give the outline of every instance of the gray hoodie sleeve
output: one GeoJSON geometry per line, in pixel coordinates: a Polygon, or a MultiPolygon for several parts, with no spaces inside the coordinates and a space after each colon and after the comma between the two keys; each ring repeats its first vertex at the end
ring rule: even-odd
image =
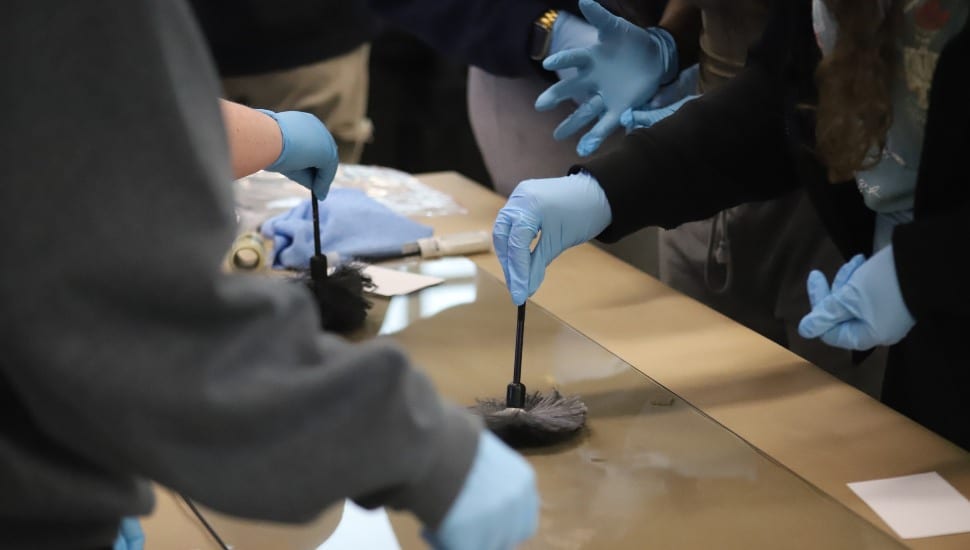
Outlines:
{"type": "Polygon", "coordinates": [[[319,334],[315,306],[300,285],[221,273],[219,263],[233,236],[229,164],[217,101],[219,86],[189,11],[180,0],[115,0],[93,3],[70,0],[12,0],[0,44],[6,58],[2,155],[6,173],[0,186],[0,230],[6,242],[0,291],[3,356],[0,369],[42,432],[96,468],[156,480],[210,506],[237,515],[285,521],[304,521],[341,498],[411,510],[434,528],[456,495],[473,459],[480,425],[458,408],[443,404],[426,377],[414,369],[400,351],[385,343],[352,345],[337,337],[319,334]]]}

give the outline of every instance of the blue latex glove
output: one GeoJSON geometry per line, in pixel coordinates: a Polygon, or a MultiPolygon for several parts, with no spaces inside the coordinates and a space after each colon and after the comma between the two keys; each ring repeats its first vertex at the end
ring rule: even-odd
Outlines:
{"type": "Polygon", "coordinates": [[[569,137],[594,120],[599,120],[578,142],[577,151],[582,157],[591,154],[620,124],[620,116],[625,110],[643,105],[656,93],[661,84],[671,81],[677,75],[678,59],[674,38],[666,31],[656,27],[644,29],[612,14],[593,0],[580,0],[579,5],[585,17],[598,31],[599,43],[589,47],[562,51],[546,58],[542,64],[547,70],[579,69],[577,76],[556,82],[536,99],[535,108],[540,111],[550,110],[566,99],[588,97],[579,107],[556,128],[553,135],[557,141],[569,137]]]}
{"type": "Polygon", "coordinates": [[[915,320],[904,303],[896,274],[892,245],[875,254],[867,262],[862,255],[857,255],[841,268],[833,280],[831,290],[824,275],[818,271],[811,271],[808,280],[808,294],[813,309],[799,323],[799,334],[806,338],[820,338],[829,345],[852,350],[865,350],[880,345],[891,345],[901,340],[915,324],[915,320]]]}
{"type": "Polygon", "coordinates": [[[539,499],[532,467],[517,453],[509,448],[491,433],[486,431],[480,437],[475,459],[461,490],[436,532],[423,532],[424,538],[437,550],[505,550],[514,548],[535,534],[538,524],[539,499]]]}
{"type": "Polygon", "coordinates": [[[620,121],[628,133],[638,128],[647,128],[674,113],[685,103],[699,96],[696,92],[698,86],[699,72],[699,64],[695,64],[681,72],[675,82],[661,88],[649,102],[646,106],[635,109],[628,109],[622,113],[620,121]]]}
{"type": "Polygon", "coordinates": [[[654,109],[640,110],[629,109],[622,114],[620,120],[621,124],[625,127],[628,132],[638,128],[648,128],[677,111],[685,103],[700,96],[698,95],[689,95],[671,104],[654,109]]]}
{"type": "Polygon", "coordinates": [[[313,114],[297,111],[276,112],[258,109],[277,121],[281,131],[283,143],[282,151],[276,161],[265,170],[280,173],[313,191],[318,200],[322,200],[326,197],[337,170],[339,159],[335,140],[321,121],[313,114]]]}
{"type": "Polygon", "coordinates": [[[584,172],[564,177],[523,181],[515,189],[504,206],[499,212],[493,228],[493,244],[514,303],[520,306],[538,289],[544,277],[546,266],[566,249],[583,243],[597,236],[611,223],[612,213],[604,191],[593,177],[584,172]],[[541,236],[533,252],[529,246],[541,230],[541,236]]]}
{"type": "MultiPolygon", "coordinates": [[[[560,11],[552,27],[549,48],[549,55],[567,50],[588,47],[598,43],[598,30],[584,20],[565,11],[560,11]]],[[[572,68],[555,71],[560,79],[572,78],[578,74],[578,69],[572,68]]]]}
{"type": "MultiPolygon", "coordinates": [[[[356,189],[338,189],[333,190],[329,199],[319,203],[321,244],[324,253],[334,253],[345,259],[355,256],[382,256],[400,252],[402,246],[432,235],[434,229],[408,219],[366,195],[363,191],[356,189]]],[[[261,234],[273,240],[273,267],[299,269],[308,267],[310,258],[314,253],[312,207],[310,200],[306,200],[284,213],[264,221],[260,227],[261,234]]]]}
{"type": "Polygon", "coordinates": [[[644,109],[656,109],[670,105],[688,96],[693,95],[698,93],[699,81],[699,66],[697,63],[681,71],[674,82],[661,87],[644,109]]]}
{"type": "Polygon", "coordinates": [[[121,522],[118,535],[113,546],[113,550],[143,550],[145,537],[137,518],[133,517],[124,517],[121,522]]]}

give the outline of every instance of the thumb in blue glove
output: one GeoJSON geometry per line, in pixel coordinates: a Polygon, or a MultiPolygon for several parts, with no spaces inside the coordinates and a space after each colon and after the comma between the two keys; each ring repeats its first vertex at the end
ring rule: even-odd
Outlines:
{"type": "MultiPolygon", "coordinates": [[[[549,48],[549,56],[565,50],[583,48],[594,45],[598,43],[598,30],[581,18],[564,11],[560,11],[552,27],[549,48]]],[[[560,79],[576,77],[579,71],[575,68],[567,68],[555,72],[560,79]]],[[[578,101],[585,98],[573,98],[578,101]]]]}
{"type": "Polygon", "coordinates": [[[539,499],[532,467],[517,453],[509,448],[491,433],[486,431],[481,433],[475,458],[461,490],[439,527],[434,532],[426,531],[422,534],[435,550],[505,550],[514,548],[534,534],[538,526],[539,499]]]}
{"type": "Polygon", "coordinates": [[[840,269],[829,288],[824,275],[816,270],[809,274],[808,293],[813,310],[802,319],[799,325],[799,334],[806,338],[820,338],[829,345],[852,350],[864,350],[881,345],[892,345],[903,339],[916,323],[903,300],[896,273],[892,245],[884,248],[867,260],[858,254],[840,269]]]}
{"type": "Polygon", "coordinates": [[[523,181],[515,189],[504,206],[499,212],[493,228],[493,244],[514,303],[521,306],[538,289],[544,277],[546,266],[566,249],[583,243],[597,236],[612,222],[612,212],[604,191],[590,174],[582,172],[565,177],[523,181]],[[538,235],[539,239],[534,251],[530,245],[538,235]]]}
{"type": "Polygon", "coordinates": [[[666,106],[654,109],[642,110],[637,110],[629,109],[622,114],[620,120],[621,124],[625,127],[628,132],[638,128],[649,128],[661,120],[673,114],[683,105],[699,96],[700,95],[689,95],[673,103],[666,106]]]}
{"type": "Polygon", "coordinates": [[[677,74],[678,59],[675,41],[667,31],[658,27],[641,28],[611,13],[593,0],[580,0],[579,6],[587,21],[597,28],[599,43],[588,47],[561,51],[546,58],[542,65],[548,70],[560,71],[569,68],[579,69],[576,76],[564,79],[552,85],[537,98],[535,106],[538,111],[548,111],[567,99],[589,97],[555,129],[553,136],[557,141],[569,137],[594,120],[595,124],[578,142],[577,151],[582,157],[591,154],[620,124],[619,119],[623,111],[645,104],[657,91],[661,84],[672,81],[677,74]]]}
{"type": "Polygon", "coordinates": [[[145,538],[138,519],[134,517],[126,517],[122,519],[119,529],[119,532],[113,546],[113,550],[143,550],[145,538]]]}
{"type": "Polygon", "coordinates": [[[335,140],[322,122],[313,114],[297,111],[276,112],[260,109],[258,110],[273,118],[280,127],[283,143],[282,151],[276,161],[265,170],[279,172],[313,191],[318,200],[323,200],[326,196],[337,170],[339,159],[335,140]]]}

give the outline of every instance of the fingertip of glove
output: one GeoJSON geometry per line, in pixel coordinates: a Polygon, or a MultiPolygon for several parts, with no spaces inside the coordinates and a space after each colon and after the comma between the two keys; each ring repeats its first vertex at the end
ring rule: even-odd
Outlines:
{"type": "Polygon", "coordinates": [[[798,334],[802,337],[808,339],[812,339],[820,336],[816,333],[815,324],[811,317],[811,313],[801,319],[798,326],[798,334]]]}
{"type": "Polygon", "coordinates": [[[554,107],[554,101],[548,97],[544,93],[535,100],[534,107],[536,111],[543,112],[550,110],[554,107]]]}
{"type": "Polygon", "coordinates": [[[633,115],[632,110],[628,108],[627,110],[623,111],[620,116],[620,123],[626,127],[632,126],[633,120],[633,115]]]}
{"type": "Polygon", "coordinates": [[[543,68],[547,70],[555,70],[555,64],[558,60],[560,56],[560,52],[558,52],[553,54],[549,55],[543,59],[542,64],[543,68]]]}
{"type": "Polygon", "coordinates": [[[808,276],[808,283],[811,285],[816,285],[822,282],[828,283],[824,274],[819,270],[811,270],[808,276]]]}
{"type": "Polygon", "coordinates": [[[577,153],[582,157],[586,157],[595,152],[601,143],[602,140],[595,138],[582,138],[577,147],[577,153]]]}
{"type": "Polygon", "coordinates": [[[553,133],[553,137],[555,141],[562,141],[570,137],[574,132],[574,130],[570,128],[564,129],[556,128],[553,133]]]}
{"type": "Polygon", "coordinates": [[[595,11],[599,9],[603,9],[597,0],[578,0],[578,6],[580,10],[583,14],[588,16],[589,14],[588,10],[595,11]]]}

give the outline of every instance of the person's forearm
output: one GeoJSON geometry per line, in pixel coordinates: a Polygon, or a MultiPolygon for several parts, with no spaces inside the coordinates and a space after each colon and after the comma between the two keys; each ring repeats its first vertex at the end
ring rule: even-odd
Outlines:
{"type": "Polygon", "coordinates": [[[679,68],[683,69],[692,65],[697,62],[699,49],[699,38],[702,27],[701,12],[694,4],[692,0],[670,0],[666,7],[658,25],[671,33],[677,45],[678,53],[679,68]]]}
{"type": "Polygon", "coordinates": [[[243,105],[225,100],[219,100],[228,139],[233,176],[239,178],[254,173],[271,165],[279,156],[283,147],[282,136],[278,124],[268,115],[243,105]]]}

